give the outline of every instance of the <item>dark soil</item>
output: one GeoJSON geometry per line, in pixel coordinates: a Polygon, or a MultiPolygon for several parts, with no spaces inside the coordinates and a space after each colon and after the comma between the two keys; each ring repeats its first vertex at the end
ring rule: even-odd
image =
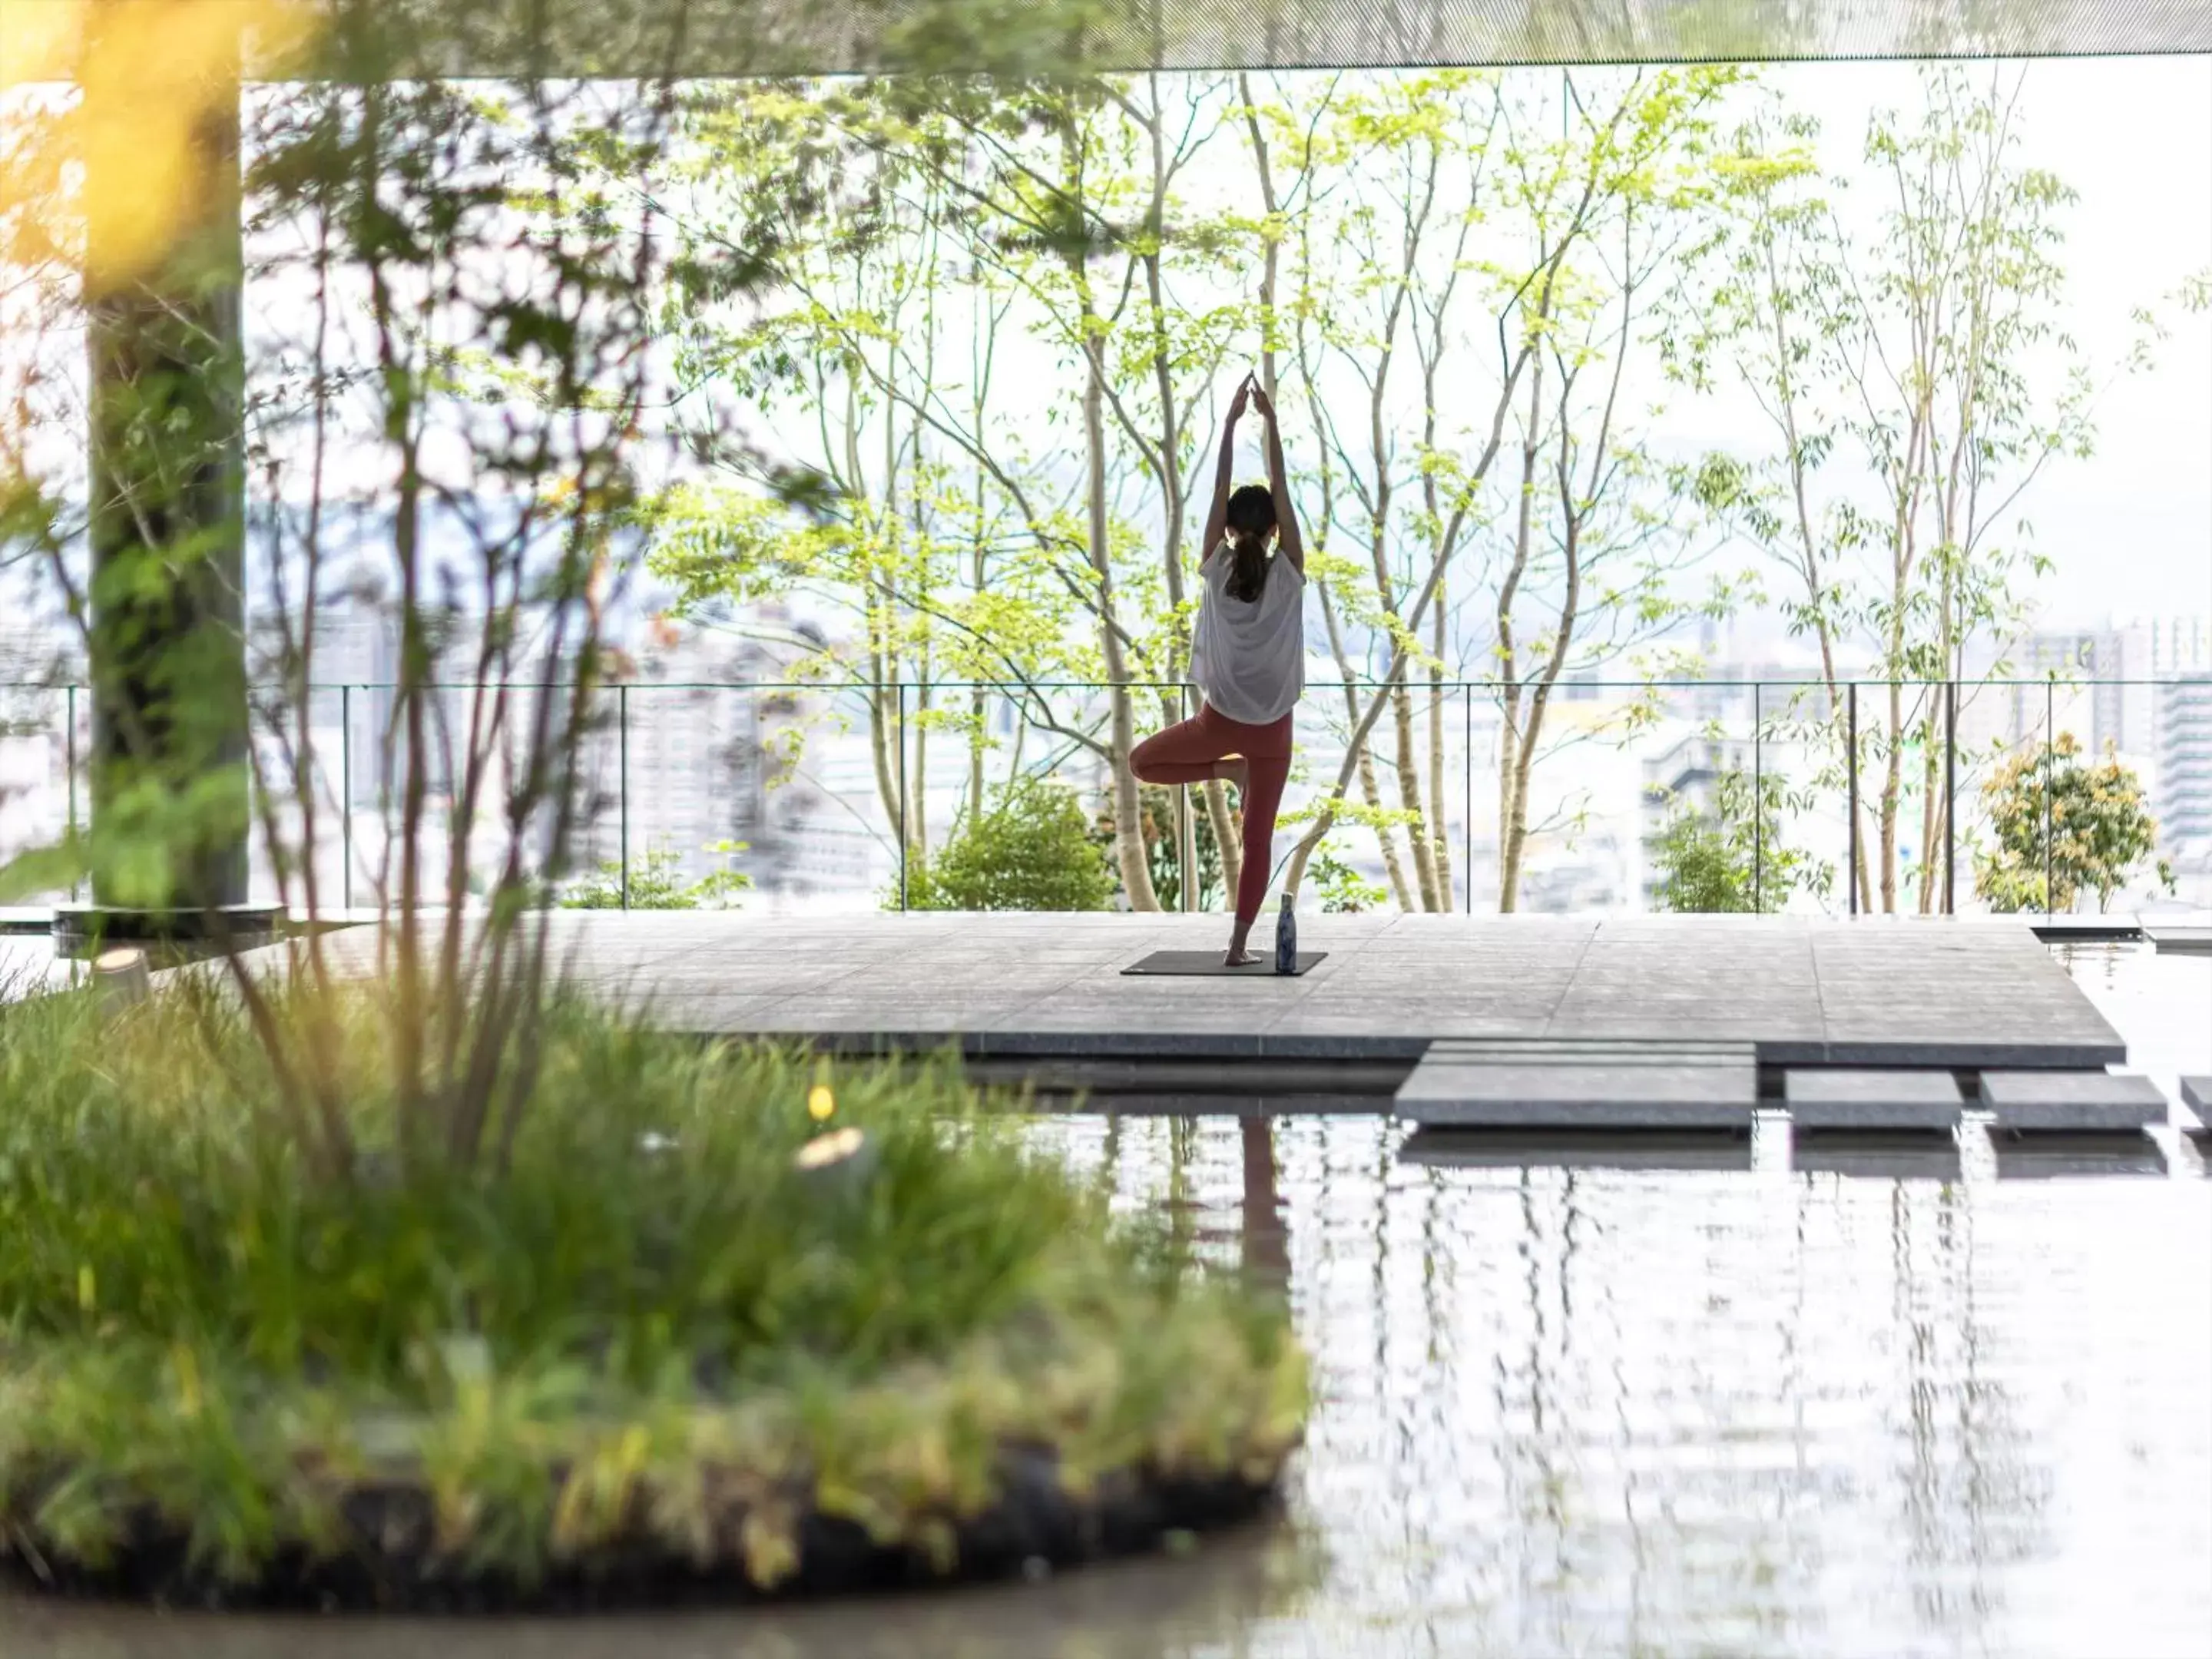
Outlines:
{"type": "Polygon", "coordinates": [[[799,1524],[797,1570],[768,1591],[752,1584],[733,1551],[704,1566],[642,1532],[585,1562],[558,1564],[534,1582],[502,1571],[481,1572],[434,1550],[431,1498],[422,1487],[401,1484],[358,1487],[342,1502],[349,1547],[320,1557],[295,1546],[281,1549],[252,1582],[228,1583],[188,1558],[186,1536],[149,1513],[103,1567],[91,1567],[39,1551],[16,1520],[3,1534],[6,1575],[38,1589],[71,1597],[141,1601],[173,1607],[463,1613],[617,1611],[833,1596],[990,1579],[1157,1550],[1172,1533],[1211,1530],[1251,1518],[1273,1505],[1274,1486],[1229,1474],[1194,1477],[1127,1473],[1100,1480],[1085,1499],[1062,1491],[1049,1453],[1010,1453],[1001,1466],[1001,1498],[984,1511],[954,1522],[955,1561],[945,1571],[918,1548],[877,1544],[856,1522],[813,1512],[799,1524]]]}

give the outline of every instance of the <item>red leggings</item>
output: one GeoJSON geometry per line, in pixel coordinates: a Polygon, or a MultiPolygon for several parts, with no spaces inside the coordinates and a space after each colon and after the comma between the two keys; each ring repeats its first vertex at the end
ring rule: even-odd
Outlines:
{"type": "Polygon", "coordinates": [[[1249,783],[1243,798],[1243,860],[1235,912],[1239,926],[1250,927],[1265,900],[1272,872],[1272,840],[1291,759],[1292,714],[1262,726],[1234,721],[1203,703],[1198,715],[1152,735],[1137,745],[1129,757],[1132,773],[1143,783],[1170,786],[1199,783],[1215,776],[1215,763],[1231,756],[1240,756],[1248,763],[1249,783]]]}

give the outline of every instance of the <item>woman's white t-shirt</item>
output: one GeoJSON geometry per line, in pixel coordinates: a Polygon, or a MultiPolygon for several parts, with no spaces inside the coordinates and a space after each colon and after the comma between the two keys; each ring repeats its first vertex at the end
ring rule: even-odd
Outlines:
{"type": "Polygon", "coordinates": [[[1234,567],[1233,553],[1224,545],[1201,566],[1205,588],[1197,620],[1192,677],[1209,704],[1221,714],[1241,723],[1271,724],[1292,710],[1304,690],[1303,572],[1279,553],[1270,557],[1266,582],[1257,600],[1243,601],[1230,596],[1225,587],[1234,567]]]}

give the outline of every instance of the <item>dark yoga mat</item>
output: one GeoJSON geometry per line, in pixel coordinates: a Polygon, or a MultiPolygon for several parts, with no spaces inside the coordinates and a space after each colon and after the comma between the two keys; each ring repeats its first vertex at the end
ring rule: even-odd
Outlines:
{"type": "MultiPolygon", "coordinates": [[[[1159,951],[1121,970],[1123,975],[1182,976],[1210,976],[1276,978],[1272,951],[1262,952],[1260,961],[1234,969],[1224,964],[1222,950],[1206,951],[1159,951]]],[[[1326,957],[1327,951],[1300,951],[1296,973],[1301,975],[1326,957]]]]}

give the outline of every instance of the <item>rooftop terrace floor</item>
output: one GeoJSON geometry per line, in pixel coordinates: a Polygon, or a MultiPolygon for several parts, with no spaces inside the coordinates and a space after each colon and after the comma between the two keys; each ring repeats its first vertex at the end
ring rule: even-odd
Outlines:
{"type": "MultiPolygon", "coordinates": [[[[1788,917],[1644,917],[1600,920],[1528,916],[1323,915],[1301,920],[1300,944],[1328,958],[1300,977],[1131,978],[1121,969],[1157,949],[1220,948],[1226,929],[1221,916],[926,914],[789,917],[732,913],[599,912],[556,918],[555,949],[574,978],[596,991],[649,1006],[656,1024],[697,1034],[786,1036],[862,1048],[960,1045],[970,1056],[1411,1063],[1437,1038],[1722,1039],[1753,1043],[1760,1065],[2094,1067],[2125,1062],[2125,1043],[2024,921],[1978,920],[1844,921],[1788,917]]],[[[334,936],[332,949],[357,963],[374,945],[366,929],[334,936]]]]}

